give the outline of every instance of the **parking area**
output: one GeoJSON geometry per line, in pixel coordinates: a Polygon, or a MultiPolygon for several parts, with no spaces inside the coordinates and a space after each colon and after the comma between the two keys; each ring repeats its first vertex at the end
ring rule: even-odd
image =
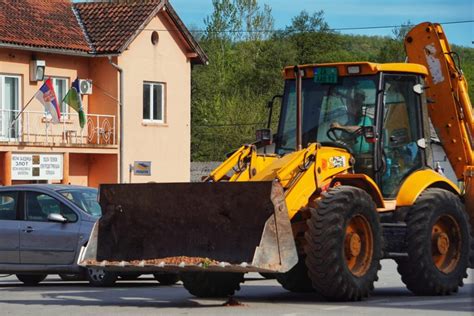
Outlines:
{"type": "Polygon", "coordinates": [[[384,260],[382,270],[379,274],[380,278],[372,297],[368,300],[360,302],[342,303],[327,302],[313,294],[299,294],[287,292],[274,280],[266,280],[257,274],[249,274],[241,288],[234,298],[238,304],[233,306],[225,306],[225,299],[198,299],[189,294],[180,283],[173,286],[162,286],[150,275],[141,276],[138,280],[118,282],[116,286],[111,288],[94,288],[89,286],[87,282],[64,282],[54,275],[50,275],[44,282],[34,287],[23,286],[14,276],[0,277],[0,315],[115,315],[120,314],[153,315],[289,315],[297,316],[304,315],[399,315],[403,313],[414,315],[448,315],[461,314],[472,315],[474,308],[474,270],[469,270],[469,277],[457,295],[445,297],[416,297],[406,290],[396,271],[396,265],[391,260],[384,260]]]}

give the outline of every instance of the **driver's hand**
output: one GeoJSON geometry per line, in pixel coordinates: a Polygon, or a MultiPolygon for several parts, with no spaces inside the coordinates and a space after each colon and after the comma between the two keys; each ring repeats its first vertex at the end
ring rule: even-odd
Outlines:
{"type": "Polygon", "coordinates": [[[338,122],[334,122],[330,124],[330,128],[340,128],[342,127],[338,122]]]}

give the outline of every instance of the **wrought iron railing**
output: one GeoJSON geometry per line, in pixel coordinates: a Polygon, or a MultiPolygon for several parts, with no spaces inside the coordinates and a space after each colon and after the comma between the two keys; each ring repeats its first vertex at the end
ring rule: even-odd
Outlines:
{"type": "Polygon", "coordinates": [[[38,144],[52,144],[89,145],[116,145],[116,119],[114,115],[91,114],[86,115],[86,123],[84,128],[80,128],[78,113],[71,113],[63,114],[60,123],[53,124],[50,116],[41,111],[24,111],[18,116],[20,112],[16,110],[0,110],[0,142],[16,142],[38,144]]]}

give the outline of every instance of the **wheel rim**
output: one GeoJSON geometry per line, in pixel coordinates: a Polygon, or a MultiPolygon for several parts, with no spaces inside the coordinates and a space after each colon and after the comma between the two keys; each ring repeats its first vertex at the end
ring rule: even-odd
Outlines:
{"type": "Polygon", "coordinates": [[[432,248],[432,255],[433,261],[438,270],[444,273],[450,273],[455,269],[460,259],[461,251],[461,233],[460,228],[456,220],[450,216],[442,216],[437,220],[433,226],[431,234],[432,248]]]}
{"type": "Polygon", "coordinates": [[[371,265],[373,253],[373,236],[371,227],[366,218],[360,215],[353,216],[348,223],[346,228],[344,244],[344,253],[348,269],[356,276],[362,276],[367,272],[371,265]]]}

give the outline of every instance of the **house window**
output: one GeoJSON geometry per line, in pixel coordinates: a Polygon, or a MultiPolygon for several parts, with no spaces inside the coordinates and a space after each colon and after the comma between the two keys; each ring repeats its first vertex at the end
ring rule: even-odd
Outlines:
{"type": "Polygon", "coordinates": [[[165,84],[161,83],[155,83],[145,82],[143,85],[143,120],[155,122],[160,123],[164,123],[164,96],[165,84]]]}
{"type": "Polygon", "coordinates": [[[69,112],[69,108],[67,104],[62,102],[67,92],[68,86],[68,79],[64,78],[52,78],[52,81],[57,100],[60,105],[61,116],[68,117],[69,112]]]}
{"type": "Polygon", "coordinates": [[[0,139],[14,139],[18,137],[20,120],[19,119],[13,122],[20,110],[20,76],[6,75],[0,75],[0,139]]]}

